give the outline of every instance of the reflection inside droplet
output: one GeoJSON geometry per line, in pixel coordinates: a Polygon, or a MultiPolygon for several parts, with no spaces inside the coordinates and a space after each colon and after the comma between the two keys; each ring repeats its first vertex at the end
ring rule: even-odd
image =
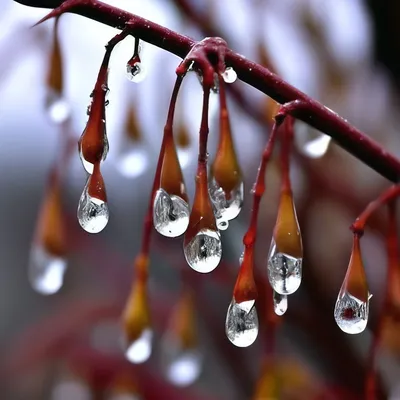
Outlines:
{"type": "Polygon", "coordinates": [[[288,305],[288,299],[286,295],[282,295],[274,291],[273,290],[273,295],[274,311],[276,315],[281,316],[287,311],[288,305]]]}
{"type": "Polygon", "coordinates": [[[56,384],[53,389],[51,395],[51,400],[91,400],[92,398],[90,391],[87,385],[84,385],[83,383],[76,380],[70,380],[68,381],[63,381],[56,384]]]}
{"type": "Polygon", "coordinates": [[[142,63],[140,62],[136,62],[134,63],[128,63],[126,67],[127,74],[126,75],[129,80],[136,83],[142,82],[146,77],[147,76],[147,72],[142,63]]]}
{"type": "Polygon", "coordinates": [[[232,83],[236,81],[237,77],[236,71],[231,67],[227,67],[223,73],[222,74],[223,80],[227,83],[232,83]]]}
{"type": "Polygon", "coordinates": [[[66,260],[63,258],[49,254],[43,246],[34,244],[31,250],[28,268],[28,275],[32,288],[39,293],[46,295],[50,295],[59,291],[63,284],[64,274],[66,270],[67,264],[66,260]]]}
{"type": "Polygon", "coordinates": [[[152,339],[153,333],[150,328],[145,328],[139,338],[129,344],[126,350],[125,355],[128,360],[133,363],[136,364],[142,363],[148,360],[151,354],[152,348],[152,339]]]}

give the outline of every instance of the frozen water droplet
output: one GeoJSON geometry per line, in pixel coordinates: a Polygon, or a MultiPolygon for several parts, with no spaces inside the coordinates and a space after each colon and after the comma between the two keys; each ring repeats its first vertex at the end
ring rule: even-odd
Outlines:
{"type": "Polygon", "coordinates": [[[232,83],[236,81],[237,77],[236,71],[231,67],[227,67],[223,73],[222,72],[222,77],[225,82],[228,83],[232,83]]]}
{"type": "Polygon", "coordinates": [[[288,305],[288,300],[286,295],[282,295],[274,291],[273,292],[274,311],[276,315],[281,316],[287,311],[288,305]]]}
{"type": "Polygon", "coordinates": [[[126,67],[127,73],[127,78],[131,81],[137,83],[141,82],[145,79],[147,74],[146,69],[145,69],[140,61],[137,61],[132,63],[128,62],[126,67]]]}
{"type": "MultiPolygon", "coordinates": [[[[79,155],[83,166],[85,170],[88,174],[93,174],[94,166],[94,164],[85,159],[82,152],[82,148],[81,141],[79,143],[79,155]]],[[[105,161],[109,151],[109,144],[107,135],[104,132],[103,147],[104,145],[103,150],[102,160],[105,161]]],[[[85,131],[82,135],[82,137],[85,133],[85,131]]]]}
{"type": "Polygon", "coordinates": [[[235,299],[233,298],[229,306],[227,313],[225,327],[226,334],[229,340],[237,347],[248,347],[256,340],[259,328],[258,318],[254,300],[247,301],[239,303],[236,303],[235,299]]]}
{"type": "Polygon", "coordinates": [[[202,365],[202,358],[200,352],[193,348],[183,348],[179,340],[171,337],[171,335],[166,335],[162,343],[162,361],[166,377],[174,385],[182,387],[188,386],[195,382],[201,373],[202,365]]]}
{"type": "Polygon", "coordinates": [[[302,276],[302,258],[296,258],[284,253],[279,253],[274,239],[272,239],[271,245],[268,258],[268,275],[269,281],[273,289],[278,293],[282,295],[288,295],[293,293],[300,287],[302,276]]]}
{"type": "Polygon", "coordinates": [[[339,326],[342,331],[349,334],[357,334],[363,332],[367,325],[369,310],[369,300],[365,302],[352,295],[346,291],[341,290],[336,302],[334,312],[334,317],[338,326],[339,326]]]}
{"type": "Polygon", "coordinates": [[[102,200],[95,197],[90,196],[88,192],[88,185],[87,183],[80,198],[79,202],[77,214],[79,223],[84,230],[90,233],[98,233],[103,230],[106,226],[108,222],[109,218],[109,211],[107,203],[102,200]]]}
{"type": "Polygon", "coordinates": [[[190,213],[188,204],[181,197],[174,195],[169,195],[164,189],[160,188],[156,193],[154,200],[153,218],[155,229],[161,234],[168,237],[177,237],[183,234],[186,230],[188,226],[190,213]]]}
{"type": "Polygon", "coordinates": [[[59,94],[51,90],[47,94],[45,105],[46,110],[49,117],[51,121],[57,124],[60,124],[66,121],[70,115],[71,110],[67,101],[59,94]]]}
{"type": "Polygon", "coordinates": [[[148,360],[151,354],[152,348],[152,339],[153,333],[150,328],[145,328],[142,332],[140,336],[135,340],[127,345],[125,355],[127,359],[131,362],[135,364],[139,364],[144,362],[148,360]]]}
{"type": "Polygon", "coordinates": [[[230,194],[230,198],[227,200],[224,190],[218,184],[213,177],[209,185],[209,190],[210,198],[212,202],[217,225],[220,230],[226,230],[229,225],[228,221],[232,220],[237,217],[241,210],[243,203],[243,198],[244,186],[242,181],[230,194]]]}
{"type": "Polygon", "coordinates": [[[50,254],[43,246],[34,244],[31,249],[29,265],[28,266],[28,275],[32,288],[39,293],[45,295],[50,295],[59,291],[63,284],[64,274],[67,266],[67,262],[64,258],[50,254]]]}
{"type": "Polygon", "coordinates": [[[222,253],[221,241],[219,232],[207,229],[204,229],[197,233],[189,243],[184,248],[184,252],[186,260],[190,267],[194,270],[201,273],[208,273],[214,270],[218,265],[221,259],[222,253]]]}
{"type": "Polygon", "coordinates": [[[56,384],[53,389],[51,395],[51,400],[68,400],[72,399],[77,400],[91,400],[92,398],[89,387],[81,382],[77,380],[65,380],[67,381],[62,381],[56,384]]]}

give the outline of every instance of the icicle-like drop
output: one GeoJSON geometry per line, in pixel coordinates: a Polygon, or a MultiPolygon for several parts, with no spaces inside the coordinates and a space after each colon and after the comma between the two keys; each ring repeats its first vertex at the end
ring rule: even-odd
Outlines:
{"type": "Polygon", "coordinates": [[[28,275],[32,288],[43,295],[48,295],[56,293],[62,287],[64,275],[67,265],[65,257],[66,251],[64,218],[62,209],[61,192],[57,172],[54,168],[50,176],[49,186],[44,199],[39,216],[36,230],[37,229],[30,253],[30,260],[28,266],[28,275]]]}
{"type": "Polygon", "coordinates": [[[125,355],[128,360],[135,364],[143,363],[149,359],[152,349],[152,342],[153,332],[150,323],[150,313],[148,301],[146,280],[142,276],[147,275],[148,261],[148,257],[139,255],[135,262],[135,268],[140,272],[137,276],[129,296],[123,313],[122,320],[124,332],[124,339],[125,355]]]}
{"type": "Polygon", "coordinates": [[[209,193],[212,201],[218,228],[222,230],[228,229],[229,221],[237,217],[243,205],[243,186],[242,173],[237,158],[232,137],[225,95],[224,85],[222,80],[220,80],[220,130],[218,150],[214,161],[211,168],[209,187],[209,193]]]}
{"type": "Polygon", "coordinates": [[[79,149],[79,153],[83,166],[87,173],[92,174],[95,163],[106,159],[109,149],[108,140],[106,130],[106,114],[105,109],[108,102],[106,98],[109,91],[107,84],[108,71],[103,61],[94,90],[91,95],[92,99],[92,103],[88,108],[88,114],[89,116],[87,124],[80,138],[78,145],[79,149]]]}
{"type": "Polygon", "coordinates": [[[223,79],[225,83],[233,83],[236,81],[237,77],[236,71],[231,67],[227,67],[223,73],[222,74],[223,79]]]}
{"type": "Polygon", "coordinates": [[[258,335],[259,326],[257,313],[255,305],[255,300],[245,301],[237,304],[234,297],[229,306],[227,313],[225,327],[226,334],[231,343],[238,347],[247,347],[254,343],[258,335]]]}
{"type": "Polygon", "coordinates": [[[146,77],[147,76],[147,72],[142,63],[139,54],[136,54],[132,56],[132,57],[127,63],[126,67],[127,75],[126,75],[128,79],[129,80],[133,82],[138,83],[142,82],[146,77]]]}
{"type": "Polygon", "coordinates": [[[172,133],[167,125],[164,134],[164,151],[160,179],[160,187],[156,193],[154,198],[153,215],[154,228],[161,234],[168,237],[177,237],[183,234],[187,229],[189,222],[189,214],[190,214],[186,189],[181,168],[179,162],[172,133]]]}
{"type": "Polygon", "coordinates": [[[173,312],[168,329],[162,341],[162,359],[165,372],[167,379],[172,383],[177,386],[183,387],[191,384],[199,377],[202,367],[202,358],[198,348],[195,318],[195,312],[191,293],[185,292],[176,306],[173,312]]]}
{"type": "Polygon", "coordinates": [[[282,295],[274,291],[273,292],[273,297],[274,311],[276,315],[281,316],[287,311],[288,305],[288,300],[286,295],[282,295]]]}
{"type": "Polygon", "coordinates": [[[347,271],[336,302],[334,312],[335,321],[342,331],[349,334],[358,334],[365,330],[368,321],[370,293],[369,293],[367,281],[363,265],[359,241],[359,236],[355,234],[353,241],[353,247],[351,256],[347,271]]]}
{"type": "Polygon", "coordinates": [[[302,277],[302,257],[303,253],[301,235],[291,191],[285,189],[281,194],[278,215],[268,256],[268,275],[269,281],[272,287],[278,294],[285,295],[289,295],[295,292],[300,286],[302,277]]]}
{"type": "Polygon", "coordinates": [[[90,233],[100,233],[106,226],[109,219],[109,212],[104,182],[100,170],[100,165],[98,161],[94,166],[93,174],[89,176],[87,183],[80,198],[78,208],[77,215],[80,226],[86,231],[90,233]]]}
{"type": "Polygon", "coordinates": [[[205,273],[213,271],[218,265],[222,256],[222,250],[220,234],[217,228],[214,214],[208,192],[207,177],[207,168],[205,163],[199,163],[196,179],[196,189],[193,207],[190,216],[189,225],[184,237],[184,252],[186,260],[190,267],[198,272],[205,273]]]}

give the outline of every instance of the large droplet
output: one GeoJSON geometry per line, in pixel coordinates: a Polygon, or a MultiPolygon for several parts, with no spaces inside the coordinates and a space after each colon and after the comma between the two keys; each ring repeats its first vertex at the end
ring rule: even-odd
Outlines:
{"type": "Polygon", "coordinates": [[[273,297],[274,311],[276,315],[281,316],[287,311],[288,305],[288,300],[286,295],[282,295],[274,291],[273,292],[273,297]]]}
{"type": "Polygon", "coordinates": [[[349,265],[335,305],[334,313],[335,321],[343,332],[350,334],[357,334],[363,332],[367,325],[369,310],[369,301],[371,296],[369,293],[367,281],[362,261],[359,240],[359,236],[355,234],[353,241],[353,247],[349,265]]]}
{"type": "Polygon", "coordinates": [[[160,234],[169,237],[176,237],[182,235],[187,229],[189,222],[189,208],[185,185],[174,142],[172,132],[167,126],[164,133],[164,151],[160,179],[160,188],[156,193],[154,200],[153,213],[153,220],[155,228],[160,234]]]}
{"type": "Polygon", "coordinates": [[[189,207],[186,201],[181,198],[180,196],[170,195],[162,188],[157,191],[154,199],[153,218],[155,229],[161,234],[168,237],[177,237],[183,234],[187,229],[189,222],[189,207]]]}
{"type": "Polygon", "coordinates": [[[197,331],[195,319],[195,312],[192,295],[187,291],[185,291],[176,305],[171,316],[168,329],[163,338],[162,343],[162,358],[164,370],[167,378],[170,382],[177,386],[187,386],[191,384],[197,379],[201,372],[202,366],[202,359],[201,354],[198,348],[197,337],[197,331]]]}
{"type": "Polygon", "coordinates": [[[237,77],[236,71],[231,67],[227,67],[223,73],[222,74],[223,79],[225,82],[226,83],[232,83],[236,81],[237,77]]]}
{"type": "Polygon", "coordinates": [[[227,313],[225,327],[225,331],[228,338],[236,347],[249,347],[256,339],[258,334],[259,326],[257,312],[255,306],[255,300],[246,301],[237,304],[234,297],[229,306],[227,313]]]}
{"type": "Polygon", "coordinates": [[[152,340],[153,334],[150,323],[150,313],[148,301],[146,279],[142,278],[147,274],[148,262],[148,257],[139,255],[135,262],[135,269],[139,272],[133,285],[123,313],[122,319],[124,334],[124,341],[125,355],[128,360],[133,363],[143,363],[150,357],[152,349],[152,340]]]}
{"type": "Polygon", "coordinates": [[[104,182],[100,170],[99,163],[96,163],[94,167],[93,173],[89,178],[79,201],[77,215],[79,223],[84,230],[90,233],[98,233],[106,227],[109,219],[109,212],[104,182]]]}
{"type": "Polygon", "coordinates": [[[129,80],[133,82],[138,83],[142,81],[146,78],[147,74],[147,72],[145,68],[142,63],[139,55],[134,55],[127,63],[126,67],[127,75],[126,75],[129,80]]]}
{"type": "Polygon", "coordinates": [[[300,230],[294,205],[291,192],[285,189],[281,194],[278,215],[268,256],[268,275],[269,281],[273,289],[278,293],[282,295],[288,295],[293,293],[300,287],[302,276],[302,254],[303,254],[300,230]]]}

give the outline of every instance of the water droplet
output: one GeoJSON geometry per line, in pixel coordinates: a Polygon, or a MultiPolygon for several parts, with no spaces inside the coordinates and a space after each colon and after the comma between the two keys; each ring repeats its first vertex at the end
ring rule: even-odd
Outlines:
{"type": "Polygon", "coordinates": [[[146,170],[149,163],[148,155],[145,149],[141,146],[136,145],[134,146],[129,146],[122,151],[118,158],[116,162],[116,166],[120,173],[124,176],[131,179],[136,178],[142,175],[146,170]]]}
{"type": "Polygon", "coordinates": [[[78,207],[77,215],[80,226],[86,231],[90,233],[98,233],[103,230],[106,226],[108,222],[109,218],[109,211],[108,206],[106,201],[90,195],[89,192],[89,188],[91,184],[91,180],[94,175],[90,176],[81,196],[78,207]]]}
{"type": "Polygon", "coordinates": [[[154,200],[153,218],[155,229],[161,234],[168,237],[177,237],[183,234],[187,229],[189,222],[189,205],[181,197],[173,195],[170,196],[164,189],[160,188],[156,193],[154,200]]]}
{"type": "Polygon", "coordinates": [[[227,67],[223,73],[222,74],[223,80],[227,83],[232,83],[236,81],[237,77],[236,71],[231,67],[227,67]]]}
{"type": "Polygon", "coordinates": [[[237,217],[241,210],[243,203],[243,196],[244,188],[243,182],[240,182],[238,186],[229,194],[229,199],[226,198],[226,194],[222,187],[219,186],[215,179],[212,179],[209,185],[209,192],[211,200],[212,201],[217,225],[220,230],[224,230],[228,228],[229,224],[228,221],[232,220],[237,217]]]}
{"type": "Polygon", "coordinates": [[[45,295],[50,295],[59,291],[63,284],[63,280],[67,265],[66,261],[63,257],[52,255],[42,246],[35,243],[32,247],[30,255],[30,259],[28,267],[28,275],[32,288],[39,293],[45,295]]]}
{"type": "Polygon", "coordinates": [[[331,137],[326,135],[319,135],[318,137],[305,143],[303,147],[303,153],[309,157],[314,159],[319,158],[325,155],[329,147],[329,145],[331,141],[331,137]]]}
{"type": "Polygon", "coordinates": [[[153,333],[150,328],[145,328],[141,333],[139,337],[135,340],[127,344],[126,349],[125,355],[128,360],[133,363],[136,364],[142,363],[148,360],[151,354],[152,348],[152,341],[153,333]]]}
{"type": "Polygon", "coordinates": [[[369,299],[366,303],[346,292],[340,293],[335,305],[334,316],[337,324],[345,333],[352,334],[358,334],[365,330],[368,321],[369,307],[369,299]]]}
{"type": "Polygon", "coordinates": [[[194,270],[201,273],[208,273],[214,270],[218,265],[222,256],[222,247],[219,232],[208,229],[203,229],[195,235],[191,241],[184,247],[184,252],[186,260],[190,267],[194,270]]]}
{"type": "Polygon", "coordinates": [[[50,89],[49,90],[46,97],[45,106],[46,111],[51,121],[57,124],[60,124],[66,121],[70,117],[71,110],[68,103],[62,96],[62,95],[50,89]]]}
{"type": "Polygon", "coordinates": [[[256,339],[258,334],[259,326],[257,313],[255,305],[255,300],[245,301],[237,304],[234,298],[233,298],[229,306],[227,313],[225,327],[226,334],[229,340],[237,347],[249,347],[256,339]]]}
{"type": "Polygon", "coordinates": [[[288,305],[288,300],[286,295],[282,295],[274,291],[273,290],[273,295],[274,311],[276,315],[281,316],[287,311],[288,305]]]}
{"type": "Polygon", "coordinates": [[[146,78],[147,74],[146,70],[143,65],[138,56],[135,56],[137,57],[133,57],[130,61],[129,60],[126,66],[127,76],[128,79],[133,82],[138,83],[142,81],[146,78]]]}
{"type": "Polygon", "coordinates": [[[300,287],[302,276],[302,258],[296,258],[284,253],[279,252],[274,239],[272,239],[268,259],[268,275],[269,281],[272,287],[278,294],[287,295],[294,293],[300,287]]]}
{"type": "Polygon", "coordinates": [[[77,400],[91,400],[92,398],[91,392],[88,386],[82,382],[75,380],[67,380],[59,382],[55,385],[52,391],[51,396],[51,400],[68,400],[72,399],[77,400]]]}

